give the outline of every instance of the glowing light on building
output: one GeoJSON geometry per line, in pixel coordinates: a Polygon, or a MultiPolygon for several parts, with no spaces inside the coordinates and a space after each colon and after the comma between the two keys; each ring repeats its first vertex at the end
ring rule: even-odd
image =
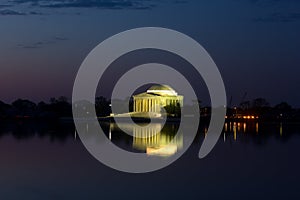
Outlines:
{"type": "Polygon", "coordinates": [[[161,107],[164,107],[170,105],[175,105],[179,104],[181,108],[183,105],[183,96],[179,95],[176,91],[169,86],[165,85],[155,85],[151,87],[146,92],[139,94],[133,96],[134,104],[134,112],[153,112],[160,113],[161,111],[161,107]]]}

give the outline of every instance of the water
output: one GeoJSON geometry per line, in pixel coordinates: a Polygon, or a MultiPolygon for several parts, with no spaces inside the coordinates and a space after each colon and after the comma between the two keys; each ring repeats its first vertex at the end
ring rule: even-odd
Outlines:
{"type": "MultiPolygon", "coordinates": [[[[300,124],[262,123],[231,123],[225,124],[224,131],[213,151],[203,159],[199,159],[197,155],[208,125],[202,125],[192,145],[184,155],[171,165],[161,170],[145,174],[130,174],[117,171],[109,168],[100,163],[89,154],[75,133],[72,123],[20,122],[2,122],[0,128],[0,195],[1,199],[101,199],[201,199],[266,199],[300,199],[300,163],[299,159],[300,139],[300,124]]],[[[169,124],[156,140],[136,140],[124,134],[113,124],[102,123],[102,126],[110,140],[121,148],[135,152],[148,152],[149,156],[156,156],[161,159],[181,151],[184,140],[189,134],[184,132],[176,136],[174,134],[178,128],[176,124],[169,124]],[[172,151],[156,151],[162,149],[169,144],[172,151]],[[168,137],[175,140],[170,145],[168,137]]]]}

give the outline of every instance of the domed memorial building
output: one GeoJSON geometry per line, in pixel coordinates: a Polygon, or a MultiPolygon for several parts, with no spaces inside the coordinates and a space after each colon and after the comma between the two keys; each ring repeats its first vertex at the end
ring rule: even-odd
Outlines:
{"type": "Polygon", "coordinates": [[[160,113],[161,111],[161,107],[175,106],[179,106],[182,107],[183,105],[183,97],[182,95],[178,95],[176,91],[169,86],[167,85],[153,85],[153,86],[149,88],[146,92],[135,95],[133,97],[134,104],[133,107],[134,112],[153,112],[160,113]]]}

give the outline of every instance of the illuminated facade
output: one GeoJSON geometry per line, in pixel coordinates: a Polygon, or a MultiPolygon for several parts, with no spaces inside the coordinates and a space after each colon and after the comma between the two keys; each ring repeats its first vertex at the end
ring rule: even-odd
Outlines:
{"type": "Polygon", "coordinates": [[[179,104],[181,108],[183,104],[183,96],[176,94],[178,93],[169,86],[165,85],[155,85],[151,87],[145,92],[140,94],[138,94],[133,96],[133,99],[134,103],[133,108],[134,112],[153,112],[160,113],[161,111],[161,107],[164,107],[170,105],[177,105],[179,104]]]}

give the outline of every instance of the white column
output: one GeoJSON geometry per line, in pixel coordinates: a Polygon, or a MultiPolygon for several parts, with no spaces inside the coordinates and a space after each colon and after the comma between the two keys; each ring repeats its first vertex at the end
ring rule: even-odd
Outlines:
{"type": "Polygon", "coordinates": [[[144,113],[145,111],[145,100],[143,98],[142,103],[143,101],[142,106],[143,107],[142,110],[144,113]]]}
{"type": "Polygon", "coordinates": [[[134,100],[133,111],[136,111],[136,100],[134,100]]]}
{"type": "Polygon", "coordinates": [[[137,111],[138,112],[140,112],[140,100],[138,100],[137,111]]]}
{"type": "Polygon", "coordinates": [[[139,112],[143,111],[142,110],[142,100],[139,100],[139,112]]]}

